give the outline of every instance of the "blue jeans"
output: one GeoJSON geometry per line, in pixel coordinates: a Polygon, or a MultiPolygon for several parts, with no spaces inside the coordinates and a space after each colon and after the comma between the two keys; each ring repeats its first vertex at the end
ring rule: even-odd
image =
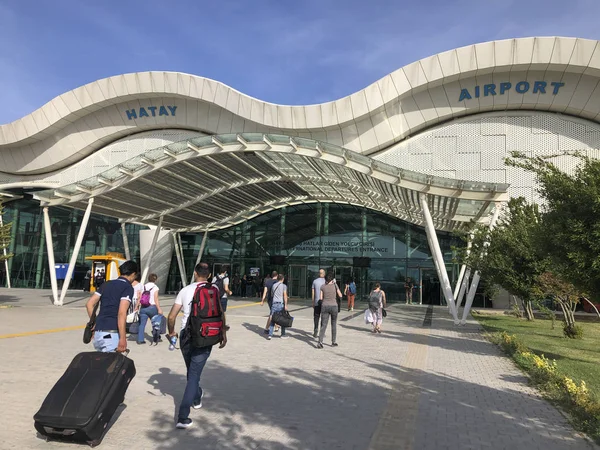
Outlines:
{"type": "Polygon", "coordinates": [[[152,319],[158,312],[156,305],[151,305],[147,307],[141,307],[139,313],[140,323],[138,333],[137,342],[144,342],[145,338],[145,329],[148,319],[152,319]]]}
{"type": "Polygon", "coordinates": [[[211,353],[212,347],[202,347],[198,348],[192,346],[190,341],[186,336],[186,331],[180,332],[180,347],[187,369],[187,382],[183,397],[180,406],[178,416],[178,421],[189,417],[191,407],[195,403],[201,402],[202,390],[200,386],[200,380],[202,372],[211,353]]]}
{"type": "Polygon", "coordinates": [[[100,330],[96,330],[94,333],[93,344],[96,351],[103,352],[115,352],[118,346],[119,338],[119,334],[112,332],[107,332],[100,330]]]}
{"type": "MultiPolygon", "coordinates": [[[[284,304],[280,302],[276,302],[278,303],[273,303],[271,310],[271,316],[276,312],[278,312],[284,310],[284,304]]],[[[269,329],[269,336],[273,336],[275,324],[272,320],[269,329]]],[[[281,326],[281,336],[285,336],[286,332],[286,327],[281,326]]]]}

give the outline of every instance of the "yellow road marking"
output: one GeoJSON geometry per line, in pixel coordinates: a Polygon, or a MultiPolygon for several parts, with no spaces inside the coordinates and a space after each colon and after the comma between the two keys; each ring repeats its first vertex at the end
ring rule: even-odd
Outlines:
{"type": "Polygon", "coordinates": [[[65,327],[45,330],[41,330],[12,334],[0,335],[0,339],[12,338],[29,336],[42,334],[55,333],[59,332],[77,330],[84,329],[86,325],[79,325],[77,326],[65,327]]]}
{"type": "Polygon", "coordinates": [[[260,302],[255,302],[257,303],[253,303],[241,305],[237,305],[229,307],[228,306],[228,310],[231,309],[235,309],[242,308],[259,305],[262,303],[260,302]]]}
{"type": "MultiPolygon", "coordinates": [[[[22,337],[30,336],[35,335],[55,333],[60,332],[67,331],[80,330],[85,328],[85,325],[79,325],[77,326],[65,327],[52,329],[42,330],[11,334],[0,335],[0,339],[4,339],[22,337]]],[[[232,306],[227,309],[235,309],[248,307],[253,306],[260,305],[260,302],[232,306]]]]}

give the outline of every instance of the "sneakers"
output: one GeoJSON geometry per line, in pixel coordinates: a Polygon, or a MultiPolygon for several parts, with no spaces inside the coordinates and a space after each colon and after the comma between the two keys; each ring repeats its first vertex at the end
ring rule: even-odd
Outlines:
{"type": "Polygon", "coordinates": [[[201,396],[199,403],[195,403],[192,405],[193,409],[201,409],[202,407],[202,400],[204,395],[204,391],[202,391],[201,396]]]}
{"type": "Polygon", "coordinates": [[[289,336],[287,335],[283,335],[282,334],[281,339],[289,339],[289,336]]]}
{"type": "Polygon", "coordinates": [[[313,334],[313,336],[315,339],[318,335],[318,330],[315,330],[313,334]]]}
{"type": "Polygon", "coordinates": [[[271,340],[272,338],[272,336],[268,335],[267,338],[267,340],[271,340]]]}
{"type": "Polygon", "coordinates": [[[179,429],[186,429],[192,426],[192,420],[188,418],[184,419],[179,419],[177,425],[176,423],[176,428],[179,429]]]}
{"type": "Polygon", "coordinates": [[[316,348],[319,349],[323,349],[324,347],[322,343],[320,341],[319,343],[318,341],[317,346],[316,348]]]}
{"type": "Polygon", "coordinates": [[[332,343],[332,347],[338,347],[338,344],[336,343],[332,343]]]}
{"type": "Polygon", "coordinates": [[[269,329],[264,329],[263,331],[265,335],[268,335],[269,333],[269,329]]]}
{"type": "Polygon", "coordinates": [[[146,341],[141,341],[143,342],[137,342],[138,345],[142,345],[146,344],[146,341]]]}

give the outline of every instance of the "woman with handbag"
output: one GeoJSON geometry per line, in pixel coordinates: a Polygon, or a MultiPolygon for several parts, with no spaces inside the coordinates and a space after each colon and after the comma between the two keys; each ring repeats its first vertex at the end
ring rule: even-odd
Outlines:
{"type": "Polygon", "coordinates": [[[369,298],[369,308],[371,311],[373,319],[373,326],[372,333],[381,333],[381,327],[383,319],[385,312],[384,308],[385,308],[387,304],[385,292],[381,288],[380,283],[375,283],[374,289],[372,291],[369,298]]]}
{"type": "Polygon", "coordinates": [[[323,349],[323,342],[329,318],[331,318],[332,332],[332,346],[337,347],[338,345],[336,341],[338,308],[337,297],[341,298],[342,294],[339,289],[332,274],[328,273],[325,279],[325,284],[322,285],[320,289],[320,298],[322,302],[321,311],[321,326],[319,340],[317,344],[317,349],[323,349]]]}
{"type": "MultiPolygon", "coordinates": [[[[270,321],[269,331],[267,339],[271,341],[275,328],[275,323],[273,320],[273,315],[283,311],[287,311],[288,296],[287,287],[283,282],[285,278],[284,274],[279,274],[277,278],[277,282],[273,284],[271,288],[272,296],[272,305],[269,319],[270,321]]],[[[281,338],[284,339],[289,338],[286,334],[286,327],[281,325],[281,338]]]]}

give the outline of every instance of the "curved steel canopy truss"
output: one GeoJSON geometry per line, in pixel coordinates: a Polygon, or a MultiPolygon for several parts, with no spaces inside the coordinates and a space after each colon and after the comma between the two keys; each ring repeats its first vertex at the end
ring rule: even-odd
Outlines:
{"type": "Polygon", "coordinates": [[[392,167],[344,148],[308,139],[270,134],[244,133],[200,137],[154,149],[88,179],[56,189],[40,191],[35,194],[44,206],[63,205],[85,210],[90,198],[94,198],[94,212],[118,218],[122,222],[157,225],[162,217],[162,227],[177,231],[209,231],[228,227],[282,206],[315,202],[334,202],[363,206],[418,225],[424,225],[419,193],[426,194],[435,229],[449,231],[462,228],[471,221],[487,222],[495,203],[508,200],[507,184],[472,182],[435,177],[392,167]]]}

